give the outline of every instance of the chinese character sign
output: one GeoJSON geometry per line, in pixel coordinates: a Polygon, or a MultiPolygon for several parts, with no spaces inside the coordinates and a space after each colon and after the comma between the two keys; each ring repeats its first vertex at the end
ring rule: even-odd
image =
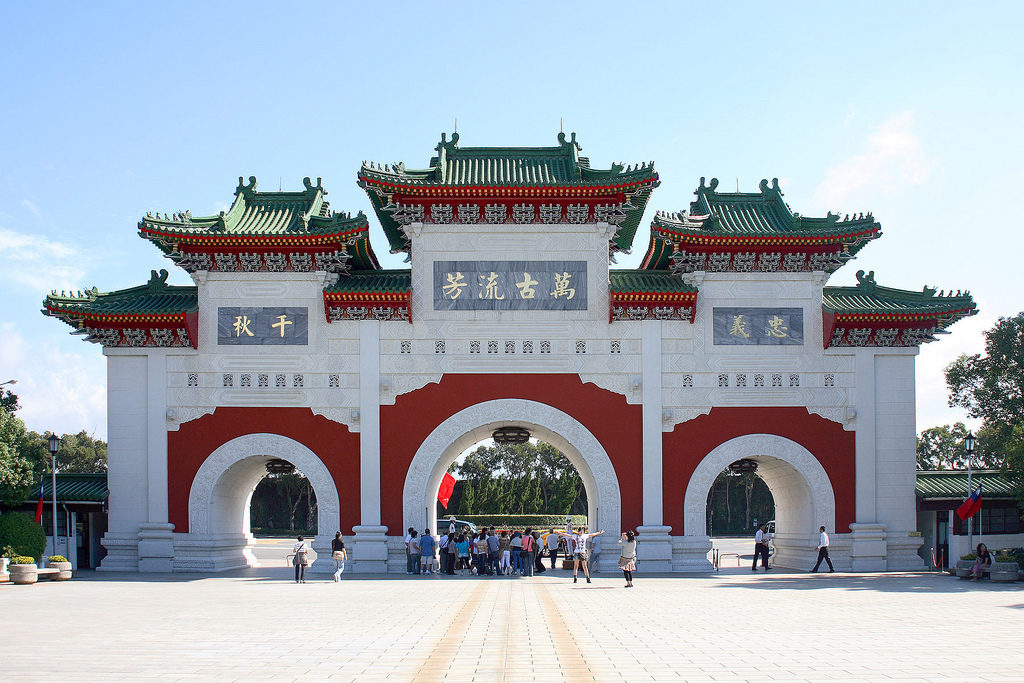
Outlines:
{"type": "Polygon", "coordinates": [[[587,263],[583,261],[435,261],[433,276],[433,301],[435,310],[587,310],[587,263]]]}
{"type": "Polygon", "coordinates": [[[729,308],[714,307],[713,312],[713,344],[718,345],[803,345],[803,310],[799,308],[729,308]]]}
{"type": "Polygon", "coordinates": [[[306,345],[308,341],[308,309],[304,307],[218,307],[218,345],[306,345]]]}

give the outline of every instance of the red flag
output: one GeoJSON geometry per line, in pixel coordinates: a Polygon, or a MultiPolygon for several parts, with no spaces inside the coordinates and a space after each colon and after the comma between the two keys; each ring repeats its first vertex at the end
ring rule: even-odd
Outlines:
{"type": "Polygon", "coordinates": [[[979,483],[977,487],[967,500],[965,500],[957,510],[957,514],[962,522],[972,517],[981,509],[982,503],[981,484],[979,483]]]}
{"type": "Polygon", "coordinates": [[[438,493],[438,499],[443,507],[447,509],[451,497],[453,492],[456,480],[451,474],[446,472],[442,480],[438,493]]]}
{"type": "Polygon", "coordinates": [[[35,521],[37,524],[40,523],[42,515],[44,503],[43,486],[43,482],[41,478],[39,494],[35,514],[35,521]]]}

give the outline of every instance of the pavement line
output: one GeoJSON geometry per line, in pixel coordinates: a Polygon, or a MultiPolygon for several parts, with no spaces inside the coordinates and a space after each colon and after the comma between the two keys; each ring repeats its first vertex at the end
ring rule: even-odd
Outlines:
{"type": "Polygon", "coordinates": [[[490,584],[481,582],[458,610],[457,614],[445,631],[438,646],[429,652],[417,673],[415,680],[425,682],[442,681],[453,665],[471,623],[479,608],[490,584]]]}
{"type": "Polygon", "coordinates": [[[541,605],[553,605],[554,610],[541,610],[547,623],[558,658],[559,664],[565,681],[572,683],[587,681],[593,681],[594,677],[589,667],[568,627],[558,600],[551,596],[544,581],[534,583],[539,588],[541,605]]]}

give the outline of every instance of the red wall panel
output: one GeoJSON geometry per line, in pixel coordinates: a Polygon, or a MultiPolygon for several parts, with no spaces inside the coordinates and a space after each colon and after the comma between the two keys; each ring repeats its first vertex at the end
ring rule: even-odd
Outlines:
{"type": "Polygon", "coordinates": [[[419,446],[435,427],[460,410],[485,401],[510,398],[531,400],[549,405],[570,415],[589,429],[608,453],[618,478],[622,505],[622,524],[626,527],[636,527],[642,523],[642,453],[641,406],[627,404],[623,396],[582,382],[576,374],[446,374],[440,382],[398,397],[394,406],[381,406],[381,483],[382,521],[392,535],[404,532],[402,497],[406,473],[419,446]]]}
{"type": "Polygon", "coordinates": [[[350,432],[347,426],[313,414],[309,408],[259,408],[221,407],[211,414],[183,424],[178,431],[168,433],[168,471],[169,521],[175,525],[175,532],[188,532],[188,496],[195,475],[204,461],[216,448],[235,438],[253,433],[273,433],[293,439],[310,448],[326,465],[336,484],[340,501],[341,517],[337,526],[344,534],[351,534],[351,527],[359,524],[360,499],[359,482],[359,434],[350,432]]]}
{"type": "Polygon", "coordinates": [[[672,527],[672,535],[682,535],[684,531],[684,499],[687,484],[700,461],[715,447],[738,436],[761,433],[778,435],[797,442],[813,454],[823,466],[833,487],[836,503],[836,532],[847,533],[855,518],[855,432],[843,430],[842,425],[811,414],[803,407],[716,407],[708,414],[682,424],[663,436],[663,469],[664,523],[672,527]]]}

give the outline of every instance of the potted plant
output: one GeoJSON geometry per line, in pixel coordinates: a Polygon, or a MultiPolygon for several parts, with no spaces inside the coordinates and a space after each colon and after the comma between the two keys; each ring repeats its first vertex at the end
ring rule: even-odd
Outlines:
{"type": "Polygon", "coordinates": [[[61,555],[53,555],[48,557],[48,566],[59,570],[59,574],[51,576],[51,580],[62,581],[72,579],[72,565],[67,558],[61,555]]]}
{"type": "Polygon", "coordinates": [[[970,576],[971,569],[977,557],[976,553],[971,552],[961,556],[960,560],[956,563],[955,574],[960,578],[969,578],[970,576]]]}
{"type": "Polygon", "coordinates": [[[37,566],[33,557],[27,556],[17,556],[12,559],[10,570],[11,581],[15,584],[24,585],[36,583],[38,579],[37,566]]]}
{"type": "Polygon", "coordinates": [[[7,545],[0,549],[0,581],[5,581],[9,580],[9,575],[8,568],[11,558],[18,554],[14,550],[11,546],[7,545]]]}
{"type": "Polygon", "coordinates": [[[1004,551],[1000,553],[995,557],[990,570],[990,577],[993,582],[1012,582],[1017,580],[1019,568],[1017,562],[1014,557],[1004,551]]]}

